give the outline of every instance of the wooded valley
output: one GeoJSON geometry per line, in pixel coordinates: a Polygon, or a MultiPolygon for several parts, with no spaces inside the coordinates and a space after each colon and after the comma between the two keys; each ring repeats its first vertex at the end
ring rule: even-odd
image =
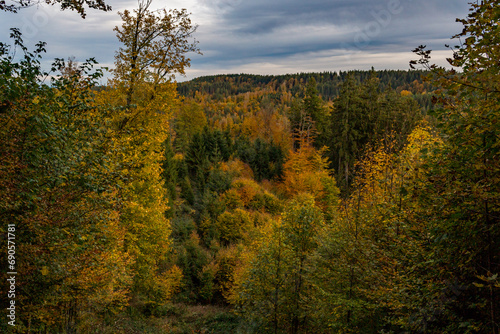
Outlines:
{"type": "MultiPolygon", "coordinates": [[[[500,3],[490,0],[471,3],[469,17],[460,20],[464,31],[456,36],[462,43],[450,49],[449,69],[433,65],[430,50],[417,46],[410,70],[352,71],[266,75],[241,74],[205,76],[177,84],[174,79],[190,65],[189,55],[201,52],[194,37],[196,27],[185,10],[153,10],[150,0],[144,0],[137,9],[119,13],[123,24],[114,28],[122,47],[116,52],[115,66],[105,87],[100,84],[104,71],[93,58],[83,63],[57,58],[50,70],[41,66],[46,45],[40,42],[33,51],[25,46],[20,29],[11,29],[11,42],[0,43],[0,238],[2,281],[1,333],[500,333],[500,28],[500,3]]],[[[86,14],[84,6],[106,10],[104,1],[50,1],[86,14]]],[[[17,10],[0,1],[0,9],[5,12],[17,10]]]]}

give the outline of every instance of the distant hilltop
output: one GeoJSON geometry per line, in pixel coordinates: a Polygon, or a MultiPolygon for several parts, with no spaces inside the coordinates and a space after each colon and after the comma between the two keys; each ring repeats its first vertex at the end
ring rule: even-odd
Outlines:
{"type": "Polygon", "coordinates": [[[427,93],[433,90],[430,84],[422,82],[422,76],[428,72],[417,70],[383,70],[379,71],[369,70],[335,71],[302,73],[279,75],[232,74],[224,74],[198,77],[189,81],[178,83],[178,91],[180,95],[187,97],[194,97],[197,92],[203,95],[210,95],[212,99],[221,100],[230,96],[267,89],[276,91],[283,90],[290,91],[293,95],[300,94],[311,77],[315,79],[320,96],[326,101],[335,99],[339,94],[340,84],[350,75],[354,76],[357,82],[362,82],[374,74],[379,78],[382,90],[386,87],[399,91],[407,91],[413,94],[423,109],[429,110],[431,103],[430,97],[427,93]]]}

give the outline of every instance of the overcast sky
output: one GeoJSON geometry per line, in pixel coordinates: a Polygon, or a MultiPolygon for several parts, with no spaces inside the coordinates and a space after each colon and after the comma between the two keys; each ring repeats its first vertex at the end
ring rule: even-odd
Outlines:
{"type": "MultiPolygon", "coordinates": [[[[443,44],[457,44],[449,39],[461,30],[461,24],[455,22],[456,17],[465,18],[468,12],[468,0],[182,0],[154,0],[152,8],[188,8],[194,23],[200,25],[195,35],[204,56],[194,55],[186,78],[178,77],[179,82],[203,75],[228,73],[279,74],[316,71],[334,71],[356,69],[408,69],[408,61],[416,57],[410,51],[422,43],[434,50],[433,57],[436,63],[444,65],[444,58],[451,56],[443,44]]],[[[117,11],[137,8],[137,0],[108,0],[114,11],[105,13],[89,9],[85,20],[81,19],[77,13],[69,11],[60,12],[59,7],[45,5],[22,10],[19,14],[0,13],[0,41],[7,42],[10,27],[20,27],[26,41],[32,44],[39,40],[47,42],[47,59],[75,57],[79,62],[93,56],[101,65],[112,67],[114,52],[120,47],[112,28],[121,23],[117,11]]]]}

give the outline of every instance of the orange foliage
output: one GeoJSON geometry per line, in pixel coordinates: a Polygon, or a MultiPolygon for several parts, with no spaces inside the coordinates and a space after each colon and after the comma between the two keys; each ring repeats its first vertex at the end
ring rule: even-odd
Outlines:
{"type": "Polygon", "coordinates": [[[285,195],[291,198],[301,193],[308,193],[312,194],[320,206],[324,209],[337,202],[338,189],[335,184],[335,180],[328,168],[328,160],[322,156],[327,148],[317,150],[309,144],[303,143],[300,149],[296,151],[290,151],[288,159],[284,165],[283,180],[281,188],[285,195]]]}
{"type": "Polygon", "coordinates": [[[235,177],[240,177],[249,179],[253,179],[254,177],[253,172],[250,166],[247,164],[238,159],[234,159],[227,162],[222,162],[220,166],[220,169],[225,172],[227,172],[231,175],[235,177]]]}
{"type": "Polygon", "coordinates": [[[254,198],[257,193],[261,192],[260,186],[254,181],[250,179],[243,178],[239,178],[234,181],[232,186],[238,192],[240,199],[244,206],[248,206],[254,198]]]}
{"type": "Polygon", "coordinates": [[[283,148],[285,151],[290,149],[292,144],[292,139],[290,135],[290,124],[288,118],[273,111],[263,109],[249,116],[245,117],[241,126],[241,132],[253,140],[259,138],[264,140],[267,142],[271,142],[283,148]]]}
{"type": "Polygon", "coordinates": [[[406,90],[402,90],[400,94],[402,94],[400,95],[404,97],[408,96],[412,96],[413,95],[410,91],[406,90]]]}

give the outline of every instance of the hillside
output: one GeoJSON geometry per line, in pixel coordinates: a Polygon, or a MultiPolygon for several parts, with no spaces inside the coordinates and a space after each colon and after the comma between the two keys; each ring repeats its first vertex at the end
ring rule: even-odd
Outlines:
{"type": "MultiPolygon", "coordinates": [[[[455,71],[433,65],[425,45],[417,48],[411,65],[424,71],[366,71],[303,73],[286,75],[214,75],[176,84],[171,78],[189,67],[191,53],[201,53],[191,35],[197,30],[186,10],[152,10],[150,0],[139,0],[137,10],[119,12],[123,24],[114,29],[120,42],[111,78],[105,86],[98,86],[104,74],[93,57],[83,64],[57,59],[48,73],[44,68],[45,43],[38,43],[32,52],[24,43],[20,29],[11,29],[11,44],[0,43],[0,246],[3,250],[0,265],[8,276],[2,280],[2,333],[127,334],[137,333],[276,334],[485,333],[500,334],[500,93],[500,2],[487,0],[471,4],[471,15],[463,22],[463,42],[448,61],[455,71]]],[[[82,11],[82,4],[97,6],[103,1],[61,2],[62,6],[82,11]]],[[[16,10],[0,0],[0,10],[16,10]]]]}
{"type": "MultiPolygon", "coordinates": [[[[216,100],[221,100],[227,97],[271,88],[275,91],[279,89],[284,89],[294,95],[301,94],[305,85],[311,78],[315,79],[320,96],[326,101],[330,101],[338,97],[340,86],[348,76],[353,76],[357,82],[361,82],[370,77],[372,71],[341,71],[337,72],[318,72],[281,75],[263,75],[241,74],[202,76],[186,82],[178,83],[178,91],[180,95],[187,97],[194,97],[196,92],[209,95],[216,100]]],[[[431,101],[429,96],[422,95],[422,93],[432,91],[432,87],[427,83],[422,83],[422,76],[429,72],[418,70],[384,70],[376,72],[382,89],[387,87],[398,91],[407,90],[414,94],[420,105],[426,110],[431,109],[431,101]]]]}

